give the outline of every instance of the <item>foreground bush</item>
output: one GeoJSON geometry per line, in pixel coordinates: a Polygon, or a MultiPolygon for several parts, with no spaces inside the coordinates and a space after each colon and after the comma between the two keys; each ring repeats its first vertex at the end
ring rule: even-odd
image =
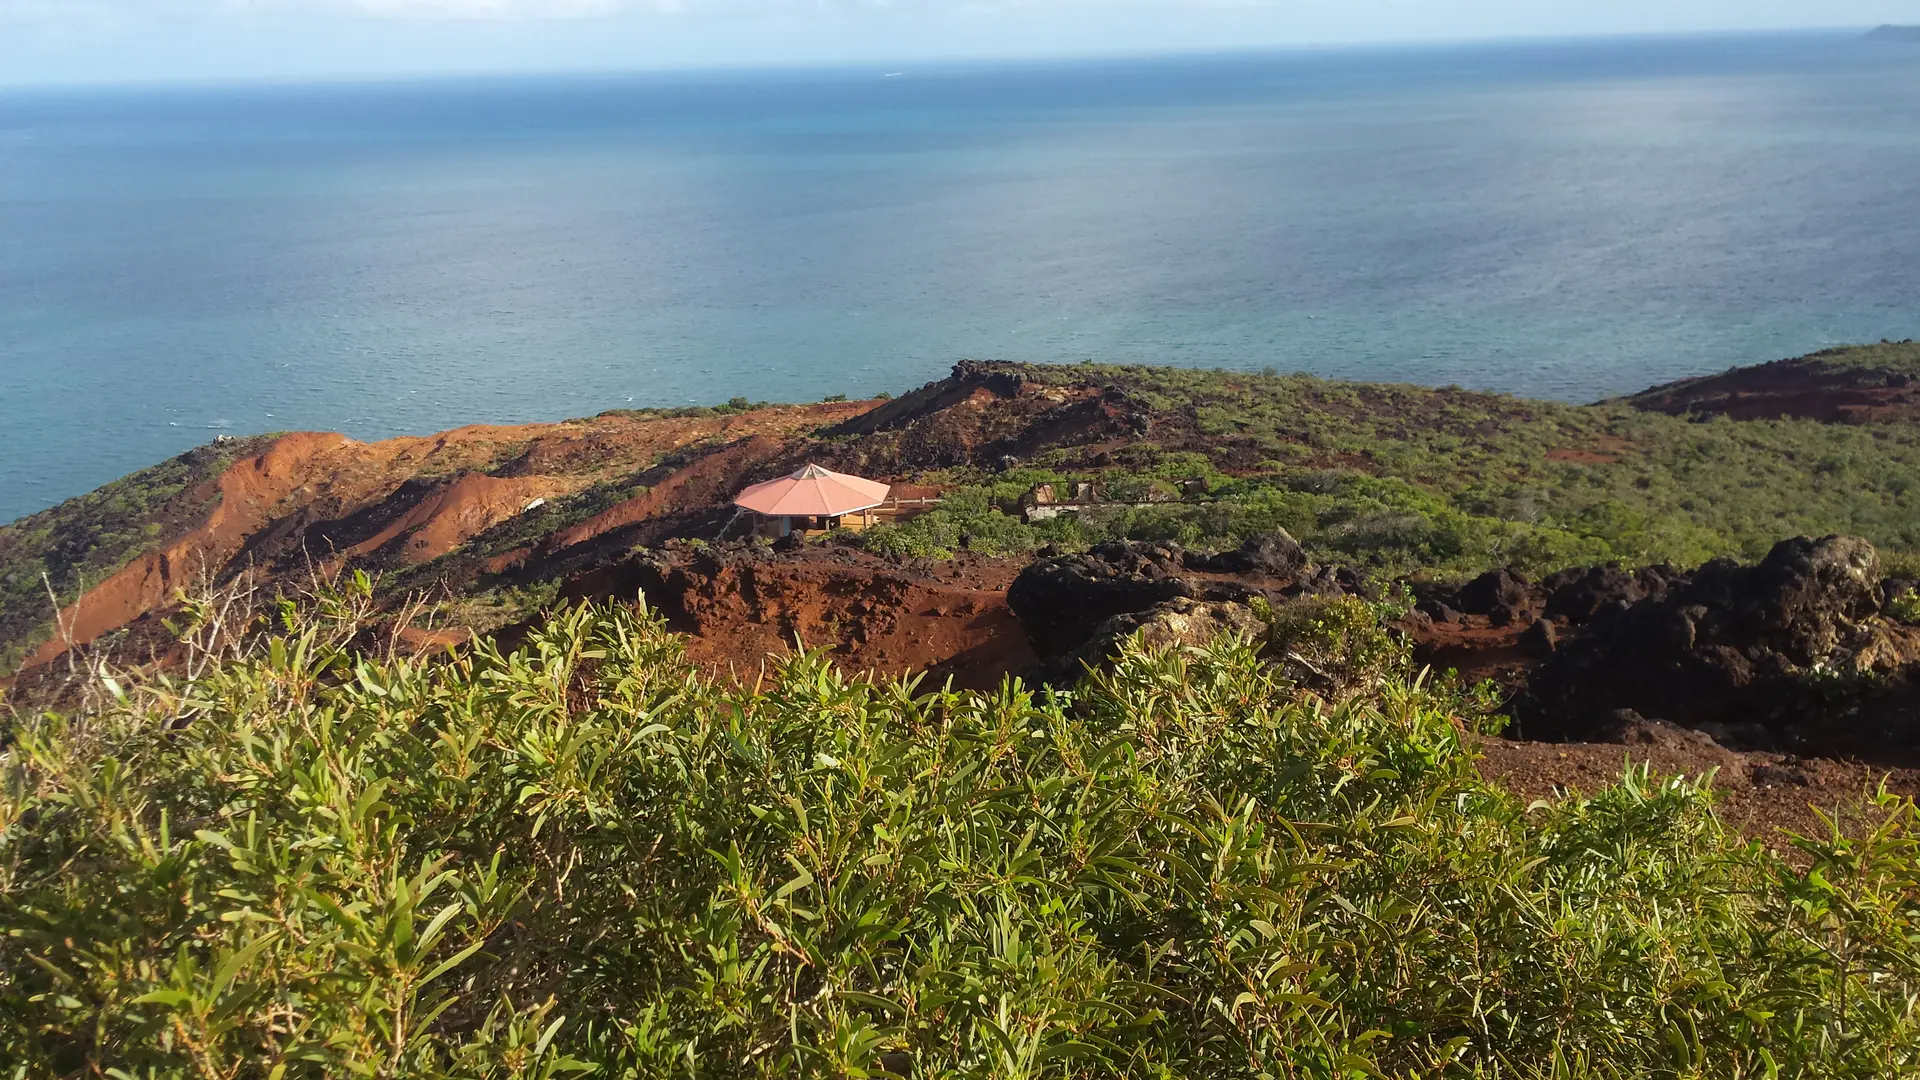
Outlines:
{"type": "Polygon", "coordinates": [[[935,692],[843,679],[818,655],[791,659],[756,692],[721,690],[692,673],[675,638],[643,615],[589,610],[561,616],[520,650],[435,663],[359,660],[306,628],[186,688],[155,685],[78,717],[18,720],[0,799],[0,1064],[18,1076],[975,1076],[979,1077],[1894,1076],[1916,1069],[1916,868],[1909,803],[1883,802],[1885,825],[1861,840],[1809,842],[1802,873],[1723,833],[1699,789],[1637,773],[1599,797],[1528,808],[1477,780],[1453,697],[1394,674],[1334,707],[1295,689],[1234,641],[1201,653],[1132,654],[1073,700],[935,692]]]}

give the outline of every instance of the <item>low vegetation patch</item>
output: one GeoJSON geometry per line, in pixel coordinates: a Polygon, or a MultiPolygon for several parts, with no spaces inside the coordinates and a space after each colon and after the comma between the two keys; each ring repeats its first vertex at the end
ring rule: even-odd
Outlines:
{"type": "MultiPolygon", "coordinates": [[[[743,414],[774,407],[776,403],[761,401],[753,401],[743,396],[736,396],[720,406],[702,406],[626,408],[606,410],[596,415],[600,417],[623,417],[635,419],[672,419],[705,418],[743,414]]],[[[828,403],[847,400],[845,395],[834,395],[824,399],[828,403]]]]}
{"type": "MultiPolygon", "coordinates": [[[[1046,450],[1010,474],[956,469],[927,479],[955,485],[968,508],[880,534],[873,546],[938,557],[965,535],[994,551],[1023,551],[1047,543],[1077,547],[1108,539],[1174,540],[1195,547],[1226,547],[1277,526],[1289,530],[1319,561],[1371,568],[1384,574],[1464,577],[1499,565],[1542,571],[1606,561],[1695,565],[1718,555],[1757,559],[1782,535],[1861,534],[1892,554],[1920,551],[1920,429],[1911,424],[1843,425],[1812,421],[1673,417],[1613,402],[1582,406],[1446,388],[1336,382],[1308,376],[1082,365],[1017,367],[1029,381],[1116,388],[1150,417],[1151,439],[1093,452],[1070,444],[1046,450]],[[1012,515],[1020,493],[1041,479],[1095,483],[1108,505],[1033,527],[986,519],[985,512],[1012,515]]],[[[1897,344],[1820,355],[1822,365],[1863,365],[1895,374],[1920,347],[1897,344]]]]}
{"type": "Polygon", "coordinates": [[[1416,678],[1356,607],[1275,612],[1275,640],[1317,667],[1339,662],[1352,684],[1327,698],[1230,637],[1202,650],[1128,653],[1073,694],[963,693],[842,677],[819,654],[794,657],[752,691],[707,683],[656,619],[622,610],[570,610],[509,654],[486,645],[437,663],[357,654],[351,621],[286,608],[280,634],[193,679],[100,683],[99,703],[74,715],[16,717],[0,765],[0,1063],[16,1076],[1242,1077],[1887,1077],[1920,1068],[1920,880],[1910,803],[1883,798],[1877,828],[1804,840],[1799,870],[1722,829],[1703,785],[1633,771],[1600,795],[1526,805],[1477,777],[1468,729],[1486,721],[1473,699],[1416,678]]]}

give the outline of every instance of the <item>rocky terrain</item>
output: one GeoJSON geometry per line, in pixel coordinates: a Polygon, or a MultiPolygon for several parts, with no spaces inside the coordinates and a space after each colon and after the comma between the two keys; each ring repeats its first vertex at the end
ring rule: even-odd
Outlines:
{"type": "Polygon", "coordinates": [[[1798,417],[1833,423],[1856,424],[1910,422],[1920,418],[1920,343],[1904,341],[1813,354],[1654,387],[1625,399],[1635,407],[1676,415],[1721,415],[1740,420],[1798,417]]]}
{"type": "Polygon", "coordinates": [[[1570,407],[1470,392],[1149,369],[959,364],[950,377],[892,400],[644,412],[363,443],[320,432],[267,436],[203,450],[0,530],[0,647],[16,702],[55,702],[96,663],[163,667],[176,656],[171,618],[185,594],[243,591],[263,599],[365,571],[394,642],[432,652],[487,633],[510,639],[544,608],[575,600],[644,601],[689,635],[689,654],[712,673],[752,681],[771,654],[823,647],[844,667],[989,689],[1008,675],[1067,686],[1136,632],[1159,644],[1197,642],[1224,631],[1261,637],[1273,612],[1310,598],[1353,596],[1396,612],[1392,627],[1422,665],[1496,683],[1515,724],[1485,747],[1484,767],[1523,791],[1606,782],[1629,755],[1677,771],[1719,770],[1731,813],[1759,829],[1806,824],[1808,802],[1846,803],[1883,770],[1910,790],[1920,748],[1920,710],[1906,676],[1920,657],[1911,581],[1920,544],[1920,443],[1912,424],[1920,349],[1907,342],[1802,358],[1656,388],[1623,401],[1570,407]],[[908,495],[947,499],[920,520],[778,550],[743,539],[731,495],[809,461],[886,480],[908,495]],[[1022,521],[1039,487],[1096,490],[1102,504],[1054,526],[1022,521]]]}
{"type": "MultiPolygon", "coordinates": [[[[1920,793],[1920,627],[1896,616],[1890,599],[1910,594],[1911,581],[1881,577],[1877,552],[1858,537],[1783,540],[1756,566],[1721,559],[1696,569],[1595,567],[1562,572],[1537,581],[1499,569],[1452,588],[1422,587],[1418,605],[1392,624],[1422,664],[1490,677],[1500,683],[1515,722],[1506,738],[1483,741],[1483,770],[1525,793],[1609,783],[1628,757],[1690,776],[1716,772],[1730,819],[1761,833],[1817,826],[1810,807],[1845,808],[1883,779],[1902,794],[1920,793]]],[[[1041,558],[1015,578],[1007,597],[1039,653],[1036,675],[1063,685],[1107,658],[1127,635],[1143,631],[1154,644],[1198,644],[1223,631],[1261,637],[1268,629],[1254,610],[1335,594],[1378,599],[1378,590],[1346,571],[1312,565],[1291,538],[1281,533],[1255,539],[1236,551],[1207,556],[1164,544],[1106,544],[1085,553],[1041,558]]]]}

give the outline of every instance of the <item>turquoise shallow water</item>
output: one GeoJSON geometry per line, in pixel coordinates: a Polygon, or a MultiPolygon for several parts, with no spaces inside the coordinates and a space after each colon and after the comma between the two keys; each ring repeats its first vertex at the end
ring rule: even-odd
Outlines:
{"type": "Polygon", "coordinates": [[[474,422],[557,418],[631,404],[810,399],[916,386],[963,357],[1199,364],[1474,386],[1580,401],[1838,342],[1920,335],[1920,49],[1823,35],[1314,52],[926,69],[154,90],[0,92],[0,522],[48,505],[220,433],[319,427],[368,438],[474,422]]]}

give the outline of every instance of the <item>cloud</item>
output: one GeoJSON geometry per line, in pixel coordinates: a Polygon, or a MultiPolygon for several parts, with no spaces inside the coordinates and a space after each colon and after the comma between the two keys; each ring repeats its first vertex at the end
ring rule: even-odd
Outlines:
{"type": "Polygon", "coordinates": [[[386,17],[499,18],[566,18],[601,17],[620,14],[637,6],[624,0],[346,0],[345,7],[358,13],[386,17]]]}
{"type": "Polygon", "coordinates": [[[485,24],[520,22],[561,24],[649,16],[754,16],[815,18],[887,12],[897,14],[1040,10],[1068,11],[1156,4],[1173,8],[1218,6],[1224,4],[1269,5],[1282,0],[0,0],[0,27],[22,21],[47,25],[132,25],[159,21],[233,25],[323,21],[338,24],[362,21],[401,24],[431,22],[485,24]]]}
{"type": "Polygon", "coordinates": [[[1793,27],[1819,24],[1864,26],[1911,17],[1911,0],[1383,0],[0,0],[0,86],[198,79],[285,79],[458,73],[596,71],[809,63],[900,62],[911,59],[1066,56],[1254,46],[1793,27]]]}
{"type": "Polygon", "coordinates": [[[233,22],[307,18],[469,22],[564,22],[652,14],[739,14],[820,15],[861,12],[1074,11],[1149,7],[1169,11],[1236,9],[1269,11],[1313,23],[1347,23],[1355,28],[1456,22],[1530,34],[1542,26],[1565,25],[1569,30],[1656,28],[1664,25],[1655,15],[1663,11],[1700,26],[1865,25],[1886,20],[1912,0],[1558,0],[1551,5],[1531,5],[1515,0],[0,0],[0,27],[10,22],[129,23],[155,20],[221,20],[233,22]]]}
{"type": "Polygon", "coordinates": [[[452,19],[572,19],[609,16],[638,11],[659,10],[653,0],[0,0],[0,20],[89,21],[146,17],[193,18],[308,16],[354,16],[403,19],[429,18],[452,19]]]}

